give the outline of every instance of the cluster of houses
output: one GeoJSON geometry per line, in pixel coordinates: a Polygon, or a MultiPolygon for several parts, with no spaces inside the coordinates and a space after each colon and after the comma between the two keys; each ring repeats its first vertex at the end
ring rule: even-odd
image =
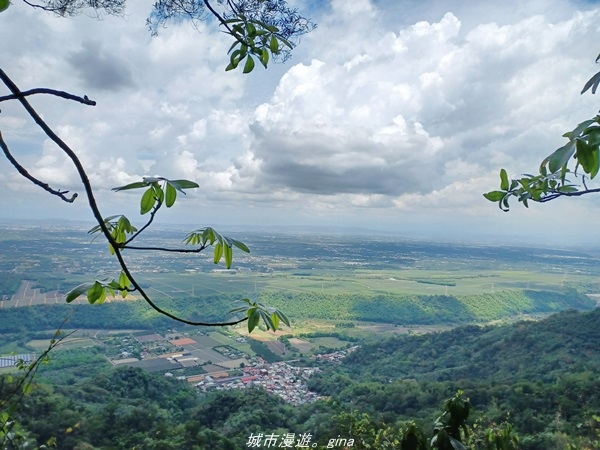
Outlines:
{"type": "MultiPolygon", "coordinates": [[[[204,392],[211,390],[241,389],[254,386],[261,386],[268,392],[278,395],[286,401],[295,405],[314,401],[322,397],[308,389],[305,382],[315,373],[322,369],[315,367],[295,367],[285,362],[267,364],[260,358],[256,358],[257,362],[254,366],[244,367],[242,375],[234,376],[228,376],[222,373],[205,375],[201,377],[194,377],[194,385],[200,390],[204,392]]],[[[310,357],[318,362],[332,362],[337,363],[349,353],[355,350],[359,347],[355,346],[328,354],[320,354],[310,357]]],[[[189,377],[187,381],[192,381],[189,377]]]]}
{"type": "Polygon", "coordinates": [[[321,354],[311,355],[311,359],[318,362],[322,362],[339,363],[345,356],[359,348],[359,344],[354,346],[350,347],[345,350],[341,350],[331,353],[325,354],[321,354]]]}
{"type": "Polygon", "coordinates": [[[292,366],[284,362],[266,364],[258,357],[259,362],[256,366],[244,368],[243,375],[228,377],[218,377],[207,375],[194,386],[205,392],[212,389],[221,390],[261,386],[267,391],[280,396],[286,401],[296,405],[314,401],[320,397],[316,394],[308,390],[305,381],[316,372],[321,370],[319,368],[309,367],[300,368],[292,366]]]}

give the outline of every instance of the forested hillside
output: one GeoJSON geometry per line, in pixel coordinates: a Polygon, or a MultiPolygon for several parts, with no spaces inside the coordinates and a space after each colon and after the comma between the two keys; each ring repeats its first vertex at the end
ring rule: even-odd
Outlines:
{"type": "Polygon", "coordinates": [[[374,445],[378,431],[385,430],[391,436],[399,436],[406,421],[415,420],[429,433],[434,419],[441,411],[443,401],[462,389],[474,405],[470,421],[485,427],[508,420],[514,424],[524,450],[566,449],[569,442],[581,449],[592,448],[599,424],[593,417],[600,415],[600,358],[596,350],[600,344],[600,309],[589,312],[565,311],[538,322],[521,322],[511,325],[492,327],[465,326],[451,331],[418,336],[398,336],[376,343],[367,343],[337,364],[321,367],[326,370],[310,379],[309,387],[327,397],[323,400],[294,407],[261,390],[220,391],[200,395],[188,384],[131,368],[111,369],[91,376],[75,367],[64,369],[64,378],[53,377],[53,386],[41,385],[28,397],[20,415],[22,426],[41,441],[55,435],[61,449],[128,449],[135,448],[160,449],[244,449],[251,433],[284,435],[310,433],[323,449],[331,439],[352,435],[357,440],[354,449],[374,445]]]}
{"type": "MultiPolygon", "coordinates": [[[[262,292],[258,296],[258,300],[283,310],[293,319],[309,319],[376,322],[403,325],[442,324],[462,324],[476,322],[484,322],[516,316],[523,314],[556,312],[571,308],[586,310],[593,308],[596,302],[573,289],[567,289],[562,292],[514,289],[492,293],[464,296],[426,295],[402,295],[384,294],[376,295],[338,294],[311,292],[301,293],[262,292]]],[[[5,333],[11,333],[35,329],[54,329],[65,317],[69,317],[69,327],[86,328],[144,328],[173,326],[170,321],[151,310],[142,300],[127,300],[105,304],[101,306],[57,304],[15,308],[3,308],[0,313],[5,333]]],[[[168,311],[177,311],[192,319],[203,317],[213,320],[223,320],[229,317],[226,312],[236,306],[236,301],[246,296],[255,297],[252,293],[201,295],[194,298],[166,298],[160,300],[160,305],[168,311]]]]}
{"type": "Polygon", "coordinates": [[[506,382],[524,379],[547,382],[553,382],[566,373],[600,370],[600,356],[597,351],[600,343],[600,308],[584,314],[573,311],[558,313],[538,322],[522,322],[509,326],[466,326],[442,333],[435,333],[418,336],[397,336],[378,343],[365,345],[359,350],[349,355],[339,369],[360,377],[387,379],[412,379],[430,381],[463,380],[494,380],[506,382]]]}

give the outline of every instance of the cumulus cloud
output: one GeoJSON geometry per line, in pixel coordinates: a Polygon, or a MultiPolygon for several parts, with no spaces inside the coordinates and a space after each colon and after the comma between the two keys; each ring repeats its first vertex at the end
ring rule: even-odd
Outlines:
{"type": "MultiPolygon", "coordinates": [[[[535,170],[540,160],[562,143],[561,134],[598,110],[592,95],[577,96],[583,84],[594,72],[595,51],[581,43],[596,41],[599,8],[568,0],[532,1],[518,9],[496,2],[464,2],[333,0],[319,5],[312,15],[320,26],[304,39],[288,67],[258,68],[248,76],[224,70],[229,42],[214,24],[198,24],[197,30],[184,24],[163,30],[158,38],[150,38],[141,19],[148,13],[138,4],[126,19],[109,18],[100,23],[84,18],[62,21],[20,6],[3,13],[13,15],[0,30],[0,39],[11,43],[7,69],[23,89],[40,86],[80,89],[99,103],[93,108],[47,98],[35,98],[36,106],[82,158],[96,187],[106,189],[149,175],[194,179],[203,188],[185,200],[192,205],[213,205],[281,211],[288,217],[303,215],[306,219],[363,216],[364,211],[393,221],[396,214],[420,215],[461,210],[472,216],[497,213],[480,195],[497,186],[500,166],[518,173],[535,170]],[[36,33],[22,33],[21,29],[36,29],[36,33]],[[15,33],[23,34],[23,39],[13,39],[15,33]]],[[[0,116],[2,131],[14,150],[37,175],[68,188],[77,184],[77,176],[57,149],[31,130],[31,121],[14,105],[5,105],[0,116]]],[[[0,176],[14,184],[14,177],[2,169],[0,176]]]]}
{"type": "Polygon", "coordinates": [[[583,78],[570,75],[577,64],[591,58],[585,51],[573,52],[580,40],[595,35],[598,12],[586,13],[573,12],[570,17],[555,22],[540,14],[501,26],[494,22],[483,23],[466,30],[455,13],[447,12],[437,21],[420,21],[400,29],[384,28],[371,3],[356,0],[333,28],[326,28],[315,40],[327,38],[329,45],[323,58],[294,66],[281,79],[271,100],[257,107],[251,129],[253,140],[251,150],[260,163],[262,181],[275,187],[323,195],[349,194],[364,195],[390,195],[396,205],[423,203],[428,195],[457,202],[456,191],[478,187],[477,196],[486,189],[482,176],[493,186],[497,182],[490,177],[501,165],[519,160],[535,168],[540,160],[560,144],[560,133],[547,133],[573,120],[577,104],[591,104],[576,97],[583,78]],[[357,35],[347,37],[354,10],[369,12],[361,18],[361,25],[370,29],[370,35],[355,46],[357,35]],[[524,149],[533,150],[532,142],[540,152],[524,154],[524,149]]]}
{"type": "Polygon", "coordinates": [[[119,90],[133,85],[132,73],[127,62],[117,55],[111,54],[98,42],[93,40],[89,40],[82,43],[82,48],[70,54],[68,61],[71,66],[79,75],[83,81],[84,87],[104,90],[119,90]]]}

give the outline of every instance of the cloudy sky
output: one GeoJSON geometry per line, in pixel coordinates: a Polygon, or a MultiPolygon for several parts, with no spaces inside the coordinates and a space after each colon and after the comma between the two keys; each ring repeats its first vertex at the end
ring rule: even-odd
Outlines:
{"type": "MultiPolygon", "coordinates": [[[[561,135],[598,111],[598,97],[579,94],[584,82],[598,70],[600,3],[569,0],[493,1],[413,0],[343,0],[292,2],[317,23],[319,28],[303,38],[289,62],[246,74],[224,71],[230,41],[214,23],[171,25],[152,38],[144,25],[151,2],[131,2],[123,17],[59,19],[15,1],[0,17],[0,67],[23,89],[49,87],[87,96],[99,103],[95,108],[50,97],[30,99],[49,124],[78,152],[94,184],[104,216],[125,212],[132,218],[138,213],[136,193],[113,193],[109,189],[151,175],[196,180],[201,186],[161,216],[163,222],[234,227],[255,225],[356,227],[393,232],[407,237],[555,243],[593,239],[600,212],[600,197],[564,199],[526,209],[516,204],[508,215],[484,199],[481,193],[498,188],[502,166],[513,176],[534,172],[545,156],[564,143],[561,135]]],[[[40,133],[15,102],[1,104],[0,130],[12,151],[31,173],[56,187],[83,193],[75,172],[61,152],[40,133]]],[[[92,219],[82,194],[73,206],[51,197],[19,176],[4,158],[0,162],[0,219],[92,219]]]]}

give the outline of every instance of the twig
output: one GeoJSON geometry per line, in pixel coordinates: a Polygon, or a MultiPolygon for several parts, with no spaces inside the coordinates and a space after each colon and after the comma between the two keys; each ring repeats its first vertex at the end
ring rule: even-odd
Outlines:
{"type": "Polygon", "coordinates": [[[539,201],[541,203],[549,201],[559,197],[575,197],[584,195],[592,193],[596,193],[600,192],[600,188],[596,188],[594,189],[587,189],[582,191],[570,192],[557,192],[547,196],[541,198],[539,201]]]}
{"type": "Polygon", "coordinates": [[[51,194],[59,197],[66,202],[71,203],[76,199],[78,195],[77,193],[73,193],[71,197],[69,198],[64,195],[70,191],[58,191],[53,189],[46,183],[44,183],[33,176],[22,166],[20,165],[10,152],[0,132],[0,147],[3,150],[4,154],[9,161],[17,170],[21,175],[31,181],[31,182],[45,190],[51,194]]]}
{"type": "Polygon", "coordinates": [[[128,278],[134,287],[148,304],[157,312],[179,322],[196,326],[221,326],[234,325],[249,319],[247,317],[237,320],[229,322],[219,322],[215,323],[199,322],[192,321],[178,317],[162,309],[154,303],[135,279],[131,273],[121,253],[119,245],[112,236],[101,214],[94,195],[90,180],[81,162],[76,154],[43,120],[35,110],[29,103],[26,98],[21,95],[21,91],[2,69],[0,69],[0,78],[14,95],[33,119],[49,138],[58,145],[71,160],[75,166],[85,190],[88,199],[88,203],[95,219],[107,240],[112,247],[123,272],[128,278]]]}
{"type": "Polygon", "coordinates": [[[22,91],[18,96],[14,94],[4,96],[0,96],[0,102],[17,99],[20,97],[24,97],[39,94],[47,94],[52,95],[70,100],[76,101],[90,106],[96,106],[96,102],[90,99],[86,96],[82,97],[78,96],[62,91],[55,90],[46,88],[36,88],[26,91],[22,91]]]}
{"type": "Polygon", "coordinates": [[[122,244],[122,248],[132,241],[139,235],[153,222],[155,215],[160,207],[162,206],[162,202],[159,202],[153,209],[150,214],[150,217],[147,223],[143,226],[136,232],[127,240],[122,244]]]}

